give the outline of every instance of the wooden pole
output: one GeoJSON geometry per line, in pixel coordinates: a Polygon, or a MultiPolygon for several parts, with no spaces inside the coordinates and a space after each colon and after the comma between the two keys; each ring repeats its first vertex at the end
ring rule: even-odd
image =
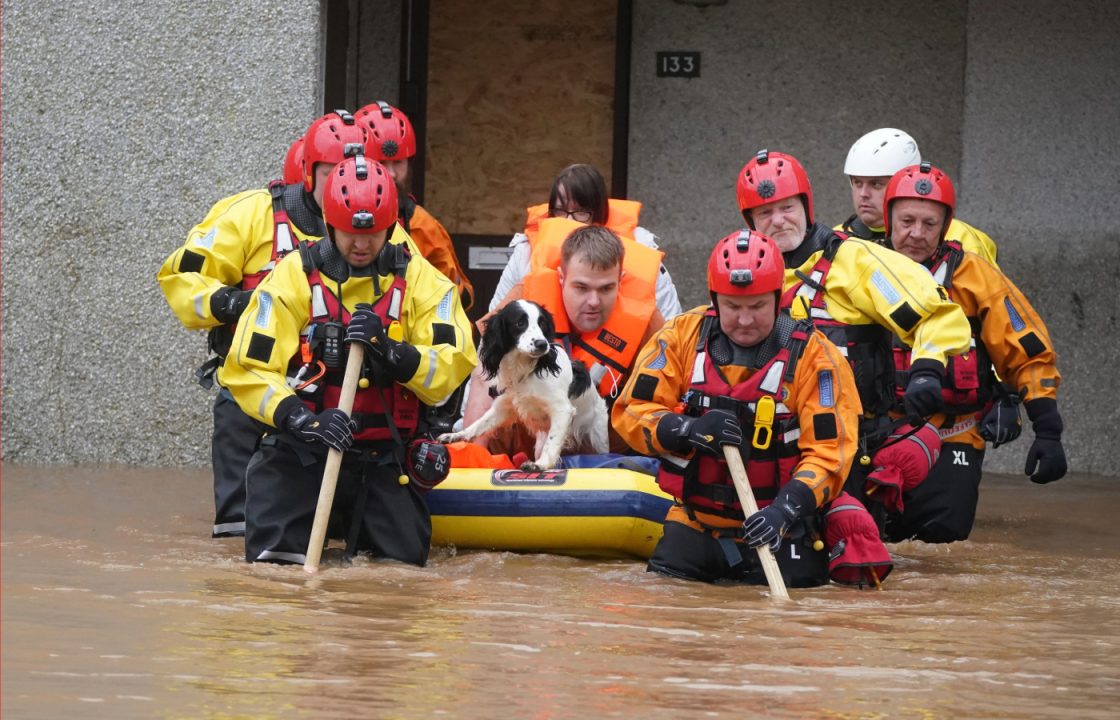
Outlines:
{"type": "MultiPolygon", "coordinates": [[[[737,446],[731,445],[723,445],[724,456],[734,483],[740,503],[744,509],[746,518],[758,511],[758,507],[751,489],[745,468],[737,446]]],[[[789,601],[790,597],[779,569],[777,562],[768,546],[764,544],[756,548],[763,569],[771,592],[771,598],[776,601],[789,601]]]]}
{"type": "MultiPolygon", "coordinates": [[[[325,544],[328,525],[342,460],[343,453],[332,448],[328,453],[303,570],[313,574],[318,571],[322,551],[325,544]]],[[[364,348],[360,342],[351,342],[338,408],[349,416],[351,414],[364,358],[364,348]]]]}

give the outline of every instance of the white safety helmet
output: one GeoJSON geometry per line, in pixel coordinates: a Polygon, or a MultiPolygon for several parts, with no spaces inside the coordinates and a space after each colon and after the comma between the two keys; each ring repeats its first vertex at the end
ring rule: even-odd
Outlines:
{"type": "Polygon", "coordinates": [[[849,151],[844,167],[845,175],[871,177],[892,176],[901,169],[921,163],[921,156],[916,141],[906,132],[893,128],[880,128],[864,135],[855,142],[849,151]]]}

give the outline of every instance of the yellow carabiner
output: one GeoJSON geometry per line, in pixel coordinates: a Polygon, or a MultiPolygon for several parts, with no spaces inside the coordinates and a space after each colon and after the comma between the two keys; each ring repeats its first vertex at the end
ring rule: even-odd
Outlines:
{"type": "Polygon", "coordinates": [[[770,396],[764,396],[756,402],[754,430],[752,440],[752,447],[759,449],[765,449],[770,446],[772,438],[772,430],[775,414],[775,405],[774,398],[770,396]]]}

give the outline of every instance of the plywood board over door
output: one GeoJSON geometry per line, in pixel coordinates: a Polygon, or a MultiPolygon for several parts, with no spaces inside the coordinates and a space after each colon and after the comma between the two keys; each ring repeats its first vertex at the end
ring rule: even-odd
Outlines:
{"type": "MultiPolygon", "coordinates": [[[[614,124],[616,3],[597,0],[533,3],[518,0],[431,1],[429,20],[425,204],[457,238],[509,236],[524,227],[525,207],[546,201],[553,176],[565,165],[580,162],[596,165],[610,186],[614,124]]],[[[486,304],[490,295],[480,293],[479,300],[486,304]]]]}

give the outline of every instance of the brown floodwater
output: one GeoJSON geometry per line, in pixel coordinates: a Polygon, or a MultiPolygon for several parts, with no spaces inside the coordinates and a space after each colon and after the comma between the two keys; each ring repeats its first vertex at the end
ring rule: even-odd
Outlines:
{"type": "Polygon", "coordinates": [[[580,718],[621,717],[1000,718],[1114,718],[1120,715],[1120,524],[1117,479],[1072,476],[1044,488],[1010,475],[986,478],[974,538],[950,546],[892,545],[897,567],[880,592],[839,587],[792,591],[794,605],[772,605],[764,588],[687,583],[646,574],[643,562],[435,549],[426,569],[359,559],[348,568],[329,550],[324,571],[314,578],[298,568],[245,564],[239,539],[210,540],[209,475],[202,471],[114,468],[31,467],[2,465],[2,647],[0,713],[6,718],[580,718]]]}

